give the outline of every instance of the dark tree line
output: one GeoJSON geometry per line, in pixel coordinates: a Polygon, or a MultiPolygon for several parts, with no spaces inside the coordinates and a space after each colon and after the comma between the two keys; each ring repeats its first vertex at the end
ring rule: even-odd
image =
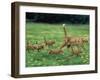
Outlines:
{"type": "Polygon", "coordinates": [[[79,24],[88,24],[89,22],[89,15],[78,15],[64,14],[55,14],[41,13],[26,13],[26,19],[27,21],[36,22],[50,23],[66,23],[79,24]]]}

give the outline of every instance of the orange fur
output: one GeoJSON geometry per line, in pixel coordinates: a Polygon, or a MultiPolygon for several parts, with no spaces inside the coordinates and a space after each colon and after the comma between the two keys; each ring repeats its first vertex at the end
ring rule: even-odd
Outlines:
{"type": "Polygon", "coordinates": [[[50,50],[49,53],[50,54],[62,54],[63,52],[63,50],[59,49],[52,49],[54,50],[50,50]]]}
{"type": "Polygon", "coordinates": [[[53,40],[49,40],[47,41],[44,36],[44,42],[46,46],[53,46],[54,43],[55,45],[55,41],[53,40]]]}
{"type": "Polygon", "coordinates": [[[38,44],[37,50],[39,51],[40,50],[44,49],[44,44],[38,44]]]}
{"type": "Polygon", "coordinates": [[[81,53],[83,52],[77,47],[71,47],[71,51],[73,55],[77,55],[78,57],[80,54],[81,53]]]}

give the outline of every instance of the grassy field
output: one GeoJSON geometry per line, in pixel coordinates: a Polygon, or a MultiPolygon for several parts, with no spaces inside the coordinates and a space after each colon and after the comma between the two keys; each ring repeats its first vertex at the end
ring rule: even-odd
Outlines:
{"type": "MultiPolygon", "coordinates": [[[[47,40],[55,40],[56,42],[53,47],[44,47],[46,48],[40,51],[41,52],[31,50],[27,51],[26,49],[26,67],[41,66],[54,66],[69,65],[74,65],[85,64],[89,64],[89,43],[85,44],[85,48],[87,48],[82,52],[81,56],[73,56],[69,58],[68,59],[69,55],[71,55],[70,51],[66,48],[64,48],[64,54],[48,54],[48,50],[53,49],[59,48],[61,45],[63,41],[64,36],[64,32],[62,26],[62,24],[52,24],[36,23],[28,23],[30,22],[26,23],[26,44],[29,40],[32,44],[35,44],[36,42],[40,43],[44,42],[44,39],[42,38],[46,37],[47,40]]],[[[85,36],[89,36],[89,25],[83,25],[79,24],[75,25],[70,24],[66,24],[66,28],[67,28],[68,35],[73,36],[79,36],[83,37],[85,36]]]]}

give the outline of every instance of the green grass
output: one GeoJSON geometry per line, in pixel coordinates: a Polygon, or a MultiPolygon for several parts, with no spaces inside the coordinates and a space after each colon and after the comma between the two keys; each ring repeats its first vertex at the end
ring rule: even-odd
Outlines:
{"type": "MultiPolygon", "coordinates": [[[[37,43],[36,42],[40,43],[44,42],[43,38],[46,37],[47,40],[55,40],[56,42],[56,44],[52,47],[49,48],[47,47],[39,52],[35,50],[36,51],[31,50],[27,51],[26,49],[26,67],[42,66],[54,66],[69,65],[74,65],[85,64],[89,64],[89,45],[87,44],[85,44],[85,48],[87,48],[82,52],[81,56],[71,56],[70,57],[71,53],[67,48],[64,48],[64,54],[58,54],[54,55],[56,54],[51,55],[53,54],[48,54],[48,51],[51,49],[55,49],[60,47],[63,41],[64,34],[62,26],[62,24],[52,24],[36,23],[26,23],[26,42],[30,41],[33,44],[37,43]]],[[[75,25],[70,24],[66,24],[68,35],[73,36],[89,36],[89,25],[83,25],[79,24],[75,25]]]]}

